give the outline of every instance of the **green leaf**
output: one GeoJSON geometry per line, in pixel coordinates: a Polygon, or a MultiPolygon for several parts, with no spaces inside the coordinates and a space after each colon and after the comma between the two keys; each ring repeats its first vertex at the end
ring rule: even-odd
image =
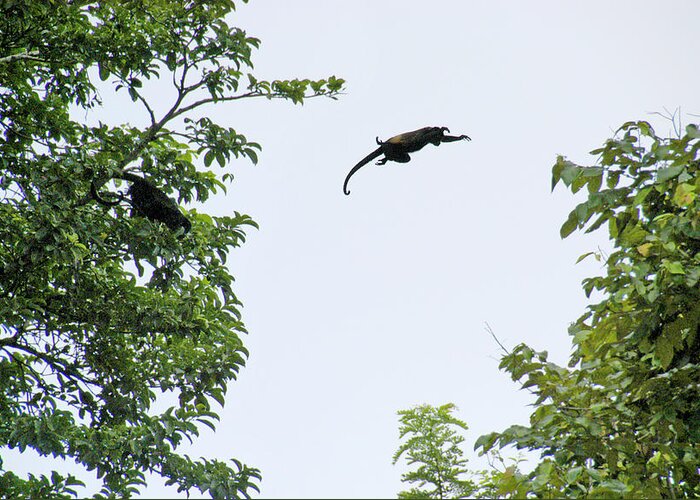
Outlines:
{"type": "Polygon", "coordinates": [[[580,477],[584,467],[578,466],[568,470],[566,474],[566,479],[568,483],[573,483],[580,477]]]}
{"type": "Polygon", "coordinates": [[[613,189],[618,185],[621,174],[621,171],[614,171],[608,173],[606,180],[607,187],[610,189],[613,189]]]}
{"type": "Polygon", "coordinates": [[[252,149],[248,149],[246,152],[247,156],[250,158],[251,162],[255,165],[257,165],[258,161],[258,156],[256,152],[252,149]]]}
{"type": "Polygon", "coordinates": [[[657,179],[656,177],[657,182],[664,182],[671,179],[676,177],[684,171],[685,167],[684,165],[678,165],[676,166],[668,167],[659,169],[657,173],[657,179]]]}
{"type": "Polygon", "coordinates": [[[644,257],[648,257],[653,247],[653,243],[644,243],[644,244],[637,246],[637,251],[644,257]]]}
{"type": "Polygon", "coordinates": [[[226,164],[226,159],[223,153],[218,153],[217,152],[216,157],[217,162],[221,168],[225,168],[226,164]]]}
{"type": "Polygon", "coordinates": [[[561,178],[564,183],[568,186],[572,185],[576,179],[578,179],[581,175],[584,169],[573,163],[569,161],[565,161],[563,170],[561,172],[561,178]]]}
{"type": "Polygon", "coordinates": [[[602,224],[609,220],[613,213],[612,211],[606,210],[591,224],[586,231],[586,233],[592,232],[599,228],[602,224]]]}
{"type": "Polygon", "coordinates": [[[210,167],[216,157],[216,153],[212,150],[208,150],[210,151],[207,151],[204,157],[204,163],[205,167],[210,167]]]}
{"type": "Polygon", "coordinates": [[[666,369],[670,364],[673,358],[674,351],[673,348],[668,340],[665,336],[660,336],[657,340],[655,344],[655,356],[658,360],[662,369],[666,369]]]}
{"type": "Polygon", "coordinates": [[[578,257],[575,263],[577,264],[585,259],[590,256],[596,254],[596,252],[588,252],[583,254],[578,257]]]}
{"type": "Polygon", "coordinates": [[[480,436],[475,442],[473,449],[476,450],[479,448],[483,448],[484,452],[490,450],[493,446],[498,438],[498,433],[491,433],[484,435],[480,436]]]}
{"type": "Polygon", "coordinates": [[[576,216],[578,221],[581,225],[588,221],[592,214],[588,203],[585,202],[578,205],[575,209],[576,216]]]}
{"type": "Polygon", "coordinates": [[[109,78],[110,72],[108,68],[103,62],[99,62],[98,65],[98,71],[100,80],[105,81],[109,78]]]}
{"type": "Polygon", "coordinates": [[[602,184],[603,176],[602,169],[600,174],[596,176],[589,179],[587,185],[589,193],[595,193],[599,191],[602,184]]]}
{"type": "Polygon", "coordinates": [[[697,126],[697,125],[694,124],[690,124],[686,126],[686,133],[689,138],[695,139],[699,139],[700,137],[700,131],[697,126]]]}
{"type": "Polygon", "coordinates": [[[676,261],[670,262],[666,261],[665,263],[664,261],[664,267],[672,274],[685,274],[685,271],[681,262],[676,261]]]}
{"type": "Polygon", "coordinates": [[[563,239],[569,236],[578,226],[578,217],[575,211],[570,213],[570,214],[566,222],[561,226],[560,231],[560,237],[563,239]]]}
{"type": "Polygon", "coordinates": [[[624,482],[616,480],[607,480],[602,482],[601,482],[600,486],[606,490],[613,493],[619,494],[623,494],[629,491],[629,488],[624,482]]]}
{"type": "Polygon", "coordinates": [[[676,188],[673,198],[674,203],[678,206],[682,207],[686,207],[693,203],[696,197],[695,186],[687,183],[680,183],[676,188]]]}

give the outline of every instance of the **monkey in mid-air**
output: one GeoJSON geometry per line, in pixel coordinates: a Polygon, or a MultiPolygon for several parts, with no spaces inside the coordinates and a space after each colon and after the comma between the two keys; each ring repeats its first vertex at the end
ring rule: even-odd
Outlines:
{"type": "MultiPolygon", "coordinates": [[[[131,197],[132,215],[136,212],[149,219],[162,222],[172,231],[182,228],[184,236],[191,228],[191,223],[180,210],[177,203],[152,183],[143,178],[128,172],[123,172],[117,176],[132,183],[128,193],[131,197]]],[[[124,200],[124,194],[120,192],[117,201],[107,201],[98,194],[94,181],[91,185],[91,193],[93,198],[100,203],[107,206],[114,206],[124,200]]]]}
{"type": "Polygon", "coordinates": [[[409,153],[417,151],[421,149],[428,144],[432,144],[436,146],[444,142],[452,142],[462,140],[472,140],[467,135],[453,136],[445,135],[445,132],[450,132],[447,127],[425,127],[414,131],[405,133],[392,137],[385,141],[380,141],[377,136],[376,141],[379,147],[363,159],[351,169],[346,178],[343,186],[343,190],[346,195],[350,194],[347,185],[350,178],[360,168],[384,153],[384,157],[375,163],[378,165],[383,165],[388,161],[393,161],[401,163],[406,163],[410,161],[409,153]]]}

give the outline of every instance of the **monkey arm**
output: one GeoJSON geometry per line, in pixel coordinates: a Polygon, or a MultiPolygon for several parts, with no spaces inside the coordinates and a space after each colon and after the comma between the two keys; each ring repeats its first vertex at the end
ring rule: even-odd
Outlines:
{"type": "Polygon", "coordinates": [[[441,138],[441,142],[452,142],[462,140],[472,141],[470,137],[466,135],[454,136],[445,135],[441,138]]]}
{"type": "Polygon", "coordinates": [[[346,177],[343,186],[343,191],[345,195],[351,194],[347,188],[347,185],[352,175],[362,167],[370,162],[382,154],[383,149],[381,146],[368,155],[353,167],[346,177]]]}
{"type": "MultiPolygon", "coordinates": [[[[108,201],[101,196],[98,192],[99,188],[93,179],[90,186],[90,193],[93,199],[94,199],[101,204],[110,207],[115,206],[125,200],[125,196],[123,192],[119,192],[118,194],[112,193],[108,193],[112,196],[118,196],[118,199],[114,201],[108,201]]],[[[122,171],[115,176],[115,177],[129,181],[133,183],[149,183],[145,179],[129,172],[122,171]]]]}
{"type": "MultiPolygon", "coordinates": [[[[122,192],[118,193],[118,199],[114,201],[108,201],[103,198],[99,195],[97,186],[94,181],[90,184],[90,191],[92,198],[96,200],[99,203],[105,206],[112,207],[117,205],[124,200],[124,195],[122,192]]],[[[114,193],[110,193],[110,194],[114,196],[114,193]]]]}
{"type": "Polygon", "coordinates": [[[145,179],[139,176],[126,171],[123,171],[116,175],[116,177],[135,183],[141,182],[145,181],[145,179]]]}

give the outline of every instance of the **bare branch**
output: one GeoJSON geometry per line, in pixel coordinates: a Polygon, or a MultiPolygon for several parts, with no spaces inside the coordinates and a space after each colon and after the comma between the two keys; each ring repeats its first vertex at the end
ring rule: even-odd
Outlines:
{"type": "Polygon", "coordinates": [[[504,347],[504,346],[497,337],[488,323],[489,322],[485,322],[485,329],[493,338],[503,351],[507,354],[511,354],[509,350],[504,347]]]}
{"type": "Polygon", "coordinates": [[[180,109],[172,116],[175,117],[188,112],[196,108],[209,103],[217,102],[221,102],[232,101],[250,97],[258,97],[266,95],[260,92],[249,92],[249,93],[232,96],[228,96],[224,97],[216,98],[211,97],[202,99],[180,109]]]}
{"type": "MultiPolygon", "coordinates": [[[[172,116],[175,117],[192,110],[198,107],[206,104],[239,100],[239,99],[259,97],[265,97],[271,99],[282,98],[286,97],[281,94],[275,94],[265,93],[258,91],[252,91],[247,93],[238,95],[219,97],[211,97],[202,99],[180,109],[172,116]]],[[[316,97],[321,97],[326,94],[312,94],[310,95],[304,95],[304,99],[310,99],[316,97]]]]}
{"type": "Polygon", "coordinates": [[[148,112],[150,117],[151,123],[153,126],[156,122],[155,115],[153,110],[147,101],[139,92],[132,88],[132,90],[136,96],[138,100],[142,103],[148,112]]]}

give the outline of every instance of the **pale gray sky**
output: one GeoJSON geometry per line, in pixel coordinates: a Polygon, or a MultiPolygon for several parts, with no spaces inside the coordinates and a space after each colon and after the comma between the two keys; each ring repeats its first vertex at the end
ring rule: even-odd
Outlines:
{"type": "MultiPolygon", "coordinates": [[[[401,467],[390,465],[398,440],[396,411],[417,404],[454,402],[470,426],[466,452],[479,435],[528,420],[530,398],[497,369],[499,348],[483,328],[486,321],[509,348],[523,341],[564,365],[570,348],[567,325],[584,312],[586,301],[579,282],[602,269],[592,260],[575,265],[578,255],[607,244],[605,233],[560,241],[558,228],[578,201],[562,188],[550,194],[550,171],[558,153],[582,164],[593,160],[587,155],[626,120],[649,119],[665,134],[671,125],[648,113],[681,106],[686,113],[700,113],[697,26],[700,10],[698,2],[606,1],[399,1],[255,0],[240,5],[230,21],[263,41],[253,58],[259,78],[325,77],[332,74],[347,79],[347,93],[337,101],[313,99],[302,107],[283,102],[261,100],[220,105],[206,109],[209,116],[264,146],[259,166],[236,160],[230,166],[237,179],[226,197],[220,196],[205,207],[210,213],[225,214],[234,210],[250,214],[261,226],[229,260],[242,302],[251,358],[239,381],[231,385],[217,433],[206,430],[187,452],[191,457],[236,458],[263,470],[262,497],[393,497],[401,488],[401,467]],[[470,134],[472,141],[425,147],[406,165],[367,166],[352,177],[350,197],[342,195],[342,183],[349,169],[376,146],[373,140],[425,126],[448,126],[454,134],[470,134]]],[[[118,106],[110,106],[101,119],[114,122],[137,121],[118,106]]],[[[22,471],[36,465],[29,454],[5,465],[22,471]]],[[[175,495],[156,481],[144,492],[148,496],[175,495]]]]}

